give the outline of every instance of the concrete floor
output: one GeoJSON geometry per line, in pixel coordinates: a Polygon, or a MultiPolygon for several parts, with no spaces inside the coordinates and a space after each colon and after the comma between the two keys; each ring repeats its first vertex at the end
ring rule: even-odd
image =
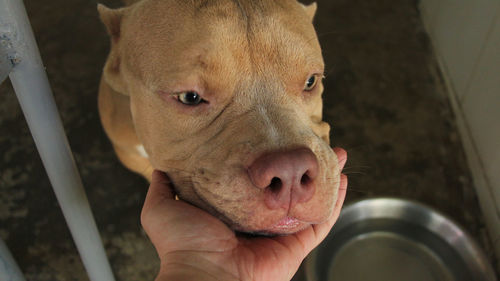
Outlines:
{"type": "MultiPolygon", "coordinates": [[[[429,41],[422,25],[415,0],[325,0],[320,2],[315,24],[323,47],[327,68],[324,117],[333,125],[332,140],[334,145],[346,148],[350,157],[345,171],[349,176],[348,202],[375,196],[391,196],[413,199],[432,206],[453,218],[474,236],[492,260],[493,256],[449,103],[429,41]]],[[[47,1],[25,0],[26,5],[62,118],[117,280],[153,280],[158,266],[157,256],[140,226],[139,215],[147,186],[143,179],[128,171],[119,164],[100,126],[96,105],[97,88],[101,69],[109,47],[108,39],[96,13],[96,2],[85,0],[55,0],[47,1]]],[[[5,82],[0,87],[0,162],[0,237],[5,240],[29,280],[87,280],[86,276],[9,82],[5,82]]],[[[118,1],[102,1],[114,8],[120,5],[118,1]]]]}

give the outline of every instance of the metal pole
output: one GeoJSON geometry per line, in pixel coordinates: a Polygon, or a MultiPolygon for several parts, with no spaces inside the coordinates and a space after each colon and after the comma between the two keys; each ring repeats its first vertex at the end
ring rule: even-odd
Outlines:
{"type": "Polygon", "coordinates": [[[88,275],[92,281],[115,281],[108,261],[77,169],[54,101],[52,93],[28,18],[22,0],[0,0],[0,30],[11,42],[16,53],[13,61],[15,65],[9,76],[51,183],[88,275]]]}
{"type": "Polygon", "coordinates": [[[13,281],[26,281],[21,271],[17,265],[10,252],[2,239],[0,239],[0,280],[13,281]]]}

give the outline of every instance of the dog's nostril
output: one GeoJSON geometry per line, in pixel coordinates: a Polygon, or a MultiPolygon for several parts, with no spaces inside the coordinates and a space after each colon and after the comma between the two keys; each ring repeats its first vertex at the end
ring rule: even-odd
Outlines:
{"type": "Polygon", "coordinates": [[[281,189],[282,185],[282,183],[281,179],[277,177],[273,177],[269,186],[267,187],[273,192],[277,192],[281,189]]]}
{"type": "Polygon", "coordinates": [[[306,172],[301,178],[301,181],[300,182],[302,186],[304,186],[308,184],[311,180],[311,179],[306,172]]]}

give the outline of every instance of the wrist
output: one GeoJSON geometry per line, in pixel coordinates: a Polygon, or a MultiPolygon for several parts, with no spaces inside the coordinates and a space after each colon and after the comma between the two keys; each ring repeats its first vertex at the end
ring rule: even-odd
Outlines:
{"type": "Polygon", "coordinates": [[[192,281],[241,281],[237,274],[231,273],[229,269],[229,263],[224,261],[216,260],[217,253],[210,259],[211,254],[204,253],[201,256],[199,253],[186,251],[167,254],[161,258],[160,270],[156,281],[174,281],[179,280],[192,281]]]}

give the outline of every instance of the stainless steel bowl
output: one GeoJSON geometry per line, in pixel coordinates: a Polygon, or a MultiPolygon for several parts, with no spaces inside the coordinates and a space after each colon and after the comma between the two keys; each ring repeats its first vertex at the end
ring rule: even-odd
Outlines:
{"type": "Polygon", "coordinates": [[[477,244],[459,227],[447,218],[434,210],[417,203],[398,199],[381,198],[361,201],[344,208],[332,231],[322,244],[309,255],[304,264],[305,273],[308,281],[450,281],[492,281],[497,280],[489,262],[477,244]]]}

